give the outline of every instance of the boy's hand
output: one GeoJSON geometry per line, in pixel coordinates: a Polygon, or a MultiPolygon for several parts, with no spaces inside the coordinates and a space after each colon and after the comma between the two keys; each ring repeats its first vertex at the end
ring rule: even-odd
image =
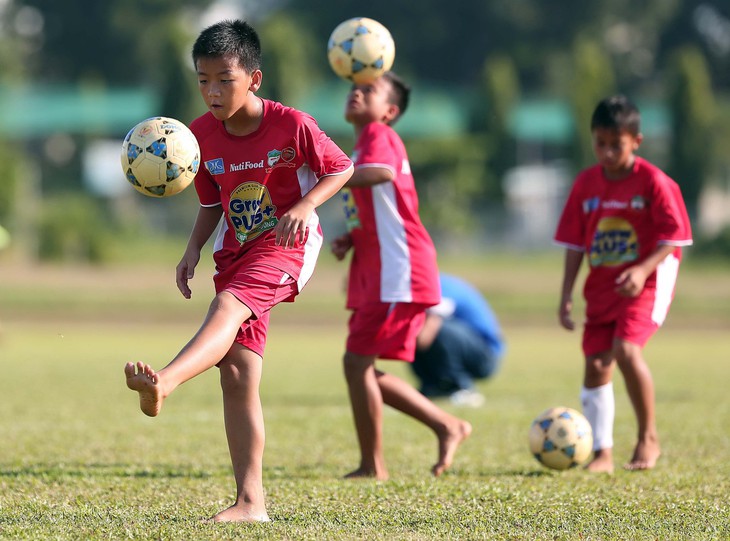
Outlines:
{"type": "Polygon", "coordinates": [[[306,241],[307,225],[315,207],[303,199],[302,199],[280,218],[274,229],[276,240],[276,245],[286,248],[293,248],[298,244],[302,244],[306,241]]]}
{"type": "Polygon", "coordinates": [[[623,271],[616,280],[616,286],[615,291],[620,295],[626,297],[635,297],[639,295],[643,289],[648,275],[641,266],[632,266],[623,271]]]}
{"type": "Polygon", "coordinates": [[[559,321],[562,327],[568,330],[574,330],[575,324],[571,317],[572,307],[572,299],[565,299],[561,301],[559,309],[559,321]]]}
{"type": "Polygon", "coordinates": [[[176,268],[176,279],[177,287],[185,298],[190,299],[192,294],[192,292],[188,285],[188,280],[192,279],[194,275],[194,270],[198,263],[200,258],[200,252],[190,252],[186,251],[176,268]]]}
{"type": "Polygon", "coordinates": [[[331,243],[331,250],[334,255],[338,261],[343,260],[345,256],[348,251],[352,246],[352,240],[350,234],[344,234],[334,239],[331,243]]]}

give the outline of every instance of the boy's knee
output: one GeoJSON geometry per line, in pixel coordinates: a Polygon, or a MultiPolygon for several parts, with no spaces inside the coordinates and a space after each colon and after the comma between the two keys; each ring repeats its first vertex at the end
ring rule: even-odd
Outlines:
{"type": "Polygon", "coordinates": [[[596,355],[587,357],[585,363],[585,373],[584,384],[588,387],[596,387],[610,382],[612,377],[614,358],[612,350],[596,355]]]}
{"type": "Polygon", "coordinates": [[[369,367],[373,365],[373,360],[369,357],[365,357],[348,352],[346,352],[343,358],[343,367],[346,379],[349,379],[354,377],[358,377],[366,371],[369,367]]]}
{"type": "Polygon", "coordinates": [[[618,365],[621,366],[629,365],[641,359],[641,347],[625,340],[616,340],[613,345],[612,353],[618,365]]]}
{"type": "Polygon", "coordinates": [[[227,392],[240,385],[240,375],[234,365],[231,363],[225,361],[220,363],[219,367],[220,375],[220,384],[223,391],[227,392]]]}

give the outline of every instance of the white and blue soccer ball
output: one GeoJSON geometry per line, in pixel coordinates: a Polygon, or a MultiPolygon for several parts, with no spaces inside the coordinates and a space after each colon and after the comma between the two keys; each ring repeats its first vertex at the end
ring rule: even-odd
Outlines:
{"type": "Polygon", "coordinates": [[[152,117],[140,122],[129,131],[122,144],[121,163],[125,178],[136,190],[145,195],[153,197],[166,197],[174,195],[185,189],[194,179],[198,171],[200,163],[200,150],[196,138],[187,126],[176,119],[165,117],[152,117]]]}
{"type": "Polygon", "coordinates": [[[593,443],[592,429],[588,421],[579,411],[566,407],[556,407],[546,410],[534,419],[530,428],[529,437],[529,445],[531,453],[542,465],[555,470],[565,470],[585,463],[591,455],[593,443]]]}
{"type": "Polygon", "coordinates": [[[364,17],[357,17],[342,22],[334,29],[328,41],[327,52],[329,63],[336,75],[357,84],[366,84],[378,78],[392,67],[395,55],[395,46],[394,41],[388,29],[377,21],[364,17]]]}

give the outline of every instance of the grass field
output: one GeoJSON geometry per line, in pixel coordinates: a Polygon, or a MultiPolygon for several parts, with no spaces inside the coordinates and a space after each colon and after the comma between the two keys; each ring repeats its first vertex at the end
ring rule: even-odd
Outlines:
{"type": "MultiPolygon", "coordinates": [[[[344,269],[325,259],[312,283],[296,304],[278,307],[273,317],[262,386],[267,432],[264,477],[271,523],[263,525],[214,525],[201,521],[230,504],[233,488],[223,428],[220,393],[214,369],[187,383],[170,397],[161,416],[151,420],[138,411],[136,397],[124,387],[122,367],[127,360],[145,360],[156,366],[164,364],[196,330],[212,293],[208,269],[199,269],[192,301],[185,302],[175,290],[172,267],[119,265],[112,269],[0,267],[0,539],[378,539],[730,539],[730,402],[727,391],[730,374],[730,267],[689,261],[682,271],[676,302],[668,322],[645,350],[657,385],[657,409],[664,454],[654,471],[593,476],[579,470],[556,473],[542,468],[527,451],[527,432],[533,416],[554,405],[577,407],[581,369],[578,336],[559,330],[554,315],[561,260],[557,253],[537,256],[494,255],[480,260],[446,260],[441,266],[469,277],[485,291],[504,323],[510,351],[495,379],[478,384],[488,401],[479,409],[446,408],[468,419],[476,429],[460,450],[455,465],[443,478],[433,479],[428,472],[436,457],[436,439],[418,423],[390,410],[385,418],[386,452],[391,481],[343,481],[341,476],[357,464],[356,442],[340,365],[347,316],[342,309],[344,269]]],[[[631,410],[619,376],[617,382],[616,457],[629,458],[635,430],[631,410]]],[[[410,379],[406,366],[384,362],[384,368],[410,379]]]]}

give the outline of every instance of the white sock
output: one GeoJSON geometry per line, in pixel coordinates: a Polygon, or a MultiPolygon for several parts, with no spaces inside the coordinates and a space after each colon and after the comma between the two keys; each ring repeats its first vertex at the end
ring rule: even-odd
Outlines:
{"type": "Polygon", "coordinates": [[[591,425],[593,432],[593,450],[609,449],[613,447],[613,428],[615,413],[615,404],[612,381],[607,384],[593,388],[582,387],[580,397],[584,415],[591,425]]]}

